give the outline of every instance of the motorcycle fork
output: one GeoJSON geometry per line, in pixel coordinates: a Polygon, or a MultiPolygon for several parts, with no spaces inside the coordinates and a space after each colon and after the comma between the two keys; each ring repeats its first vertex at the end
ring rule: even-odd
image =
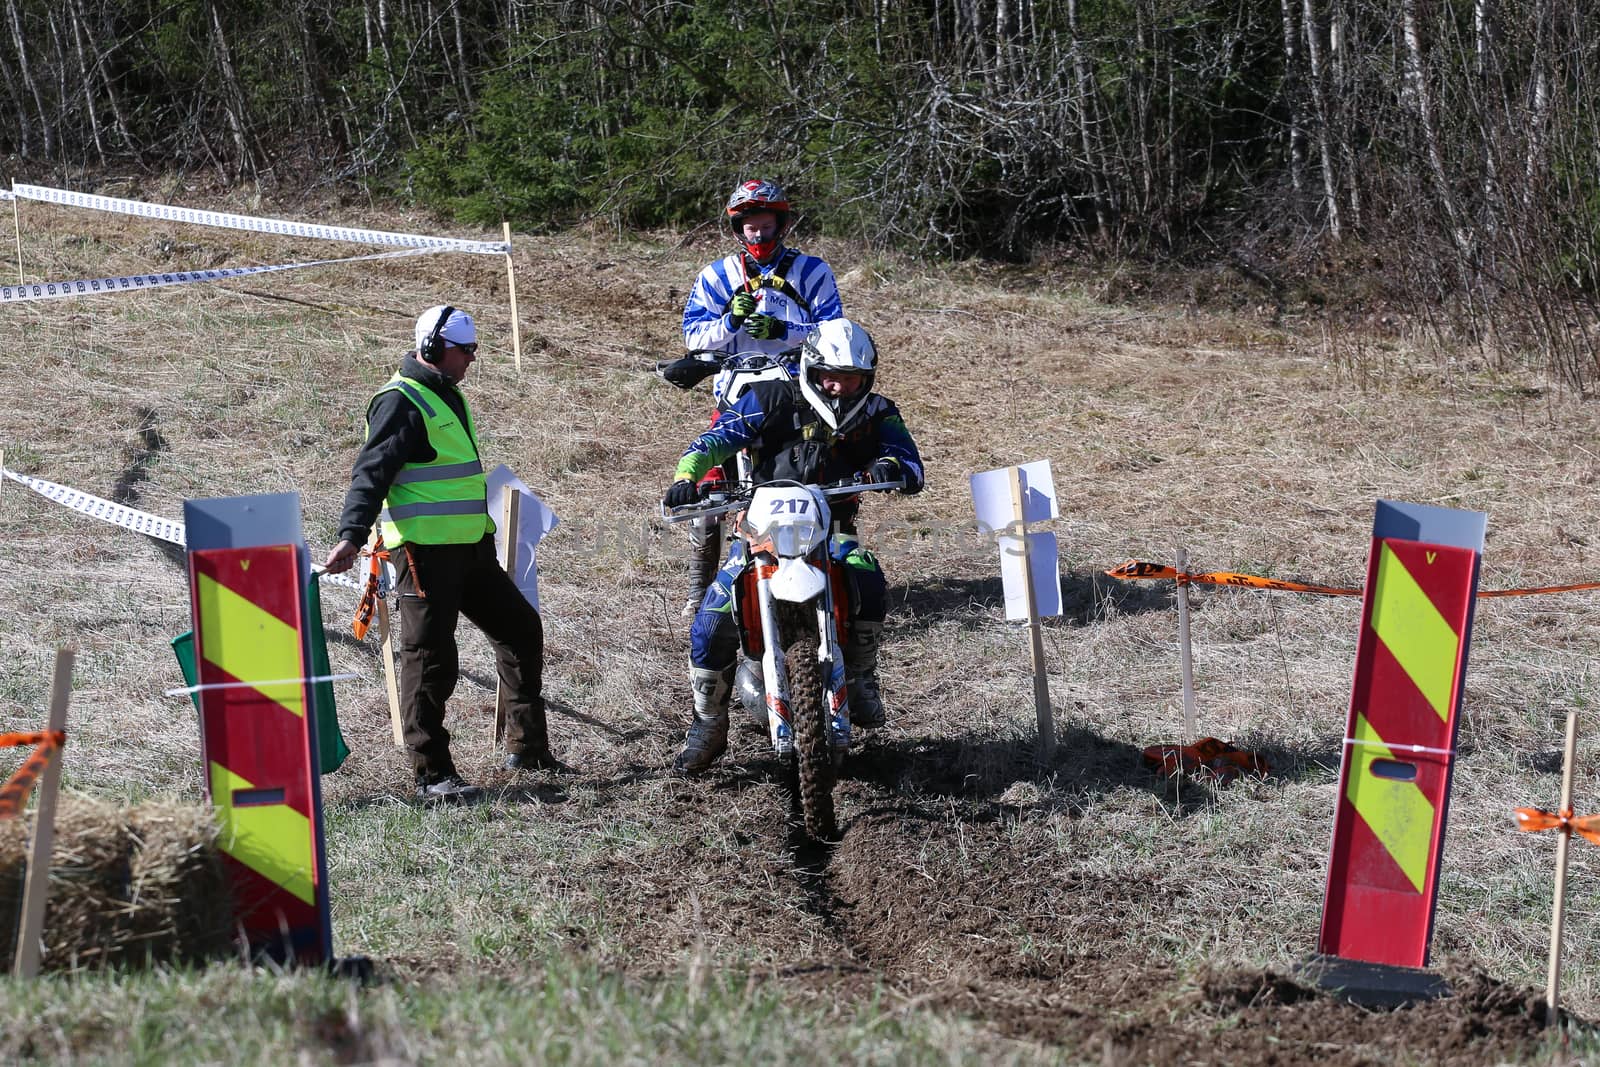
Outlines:
{"type": "Polygon", "coordinates": [[[829,668],[827,676],[828,726],[830,744],[840,750],[848,749],[851,741],[851,730],[848,704],[846,676],[834,607],[835,590],[830,567],[830,577],[817,604],[819,631],[819,648],[825,657],[829,668]]]}
{"type": "Polygon", "coordinates": [[[768,577],[760,577],[756,584],[757,601],[764,634],[764,646],[762,665],[770,738],[775,752],[782,756],[793,754],[792,716],[788,705],[788,684],[777,614],[768,577]]]}

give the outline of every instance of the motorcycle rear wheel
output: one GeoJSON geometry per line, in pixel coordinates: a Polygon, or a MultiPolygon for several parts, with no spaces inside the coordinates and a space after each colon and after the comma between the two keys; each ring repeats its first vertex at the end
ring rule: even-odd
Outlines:
{"type": "Polygon", "coordinates": [[[837,832],[833,792],[835,772],[827,729],[827,693],[818,657],[818,639],[813,627],[812,611],[794,613],[780,621],[788,683],[798,789],[807,834],[815,840],[831,840],[837,832]]]}

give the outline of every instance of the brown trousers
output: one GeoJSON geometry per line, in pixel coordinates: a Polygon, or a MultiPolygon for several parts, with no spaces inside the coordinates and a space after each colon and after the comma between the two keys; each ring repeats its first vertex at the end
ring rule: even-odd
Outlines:
{"type": "Polygon", "coordinates": [[[445,706],[458,680],[459,664],[455,632],[459,616],[464,615],[481,629],[495,650],[499,680],[507,695],[507,751],[513,753],[548,751],[548,739],[542,689],[543,632],[541,618],[496,561],[492,535],[475,544],[431,545],[408,543],[393,551],[401,627],[398,670],[404,737],[415,772],[430,779],[455,772],[449,749],[450,734],[443,725],[445,706]]]}

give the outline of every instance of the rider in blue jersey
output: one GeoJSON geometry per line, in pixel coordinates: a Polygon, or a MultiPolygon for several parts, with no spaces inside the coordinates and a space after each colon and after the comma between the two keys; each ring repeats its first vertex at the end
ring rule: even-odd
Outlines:
{"type": "MultiPolygon", "coordinates": [[[[664,502],[673,508],[698,499],[698,483],[705,473],[743,449],[749,454],[754,483],[786,478],[815,485],[865,473],[875,482],[905,481],[904,493],[919,492],[924,478],[920,454],[894,402],[872,391],[878,353],[867,331],[846,319],[835,319],[814,328],[805,341],[797,374],[791,379],[758,382],[746,390],[682,455],[664,502]]],[[[735,540],[724,565],[702,599],[691,628],[691,682],[695,718],[674,767],[682,774],[701,774],[726,750],[728,701],[738,653],[738,639],[731,612],[738,578],[750,562],[743,543],[735,540]]],[[[850,624],[844,652],[852,724],[865,728],[881,726],[885,719],[877,676],[877,656],[886,610],[886,582],[877,561],[856,539],[855,506],[847,497],[833,507],[836,531],[829,549],[850,576],[850,624]]]]}

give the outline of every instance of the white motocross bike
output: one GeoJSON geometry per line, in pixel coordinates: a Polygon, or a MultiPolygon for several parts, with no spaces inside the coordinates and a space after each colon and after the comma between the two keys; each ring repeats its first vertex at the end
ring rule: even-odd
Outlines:
{"type": "Polygon", "coordinates": [[[832,559],[829,549],[832,497],[903,488],[904,480],[885,482],[852,482],[823,486],[781,480],[735,490],[726,501],[688,505],[666,512],[668,522],[679,522],[737,511],[736,534],[745,544],[749,564],[739,578],[733,596],[733,614],[745,663],[740,673],[749,677],[746,667],[760,664],[758,683],[739,687],[747,708],[767,728],[773,748],[794,774],[807,834],[820,841],[836,834],[832,786],[851,739],[843,645],[849,624],[847,578],[843,566],[832,559]]]}

